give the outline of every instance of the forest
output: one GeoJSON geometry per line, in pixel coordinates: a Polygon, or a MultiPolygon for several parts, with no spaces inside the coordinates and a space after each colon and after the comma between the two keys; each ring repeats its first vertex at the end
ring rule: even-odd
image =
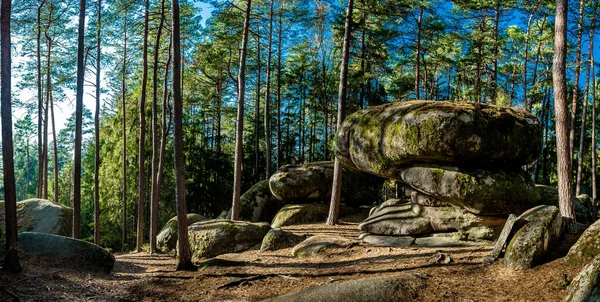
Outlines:
{"type": "MultiPolygon", "coordinates": [[[[2,245],[6,241],[5,269],[19,271],[10,261],[16,257],[17,232],[23,232],[22,200],[48,200],[72,211],[68,234],[56,233],[95,244],[112,254],[163,254],[159,232],[187,216],[192,250],[187,245],[188,224],[180,223],[176,232],[178,270],[194,268],[191,258],[199,258],[195,245],[207,238],[192,234],[191,212],[205,219],[267,221],[248,218],[245,200],[266,180],[275,199],[274,176],[325,161],[332,163],[324,197],[296,197],[285,206],[309,201],[325,206],[327,214],[314,225],[329,225],[333,231],[351,225],[362,234],[382,235],[364,226],[395,197],[433,208],[436,201],[417,203],[420,194],[464,210],[477,218],[477,228],[494,219],[494,236],[485,238],[492,246],[513,215],[542,204],[558,206],[566,232],[567,251],[597,217],[597,111],[596,33],[600,3],[595,0],[452,0],[314,0],[308,1],[290,0],[2,0],[0,44],[1,48],[2,172],[0,197],[5,203],[2,245]],[[489,186],[473,193],[474,204],[419,186],[438,179],[433,168],[426,180],[407,175],[427,164],[468,175],[473,181],[501,174],[503,191],[527,190],[527,208],[512,206],[519,194],[505,193],[498,198],[489,186]],[[443,126],[452,123],[441,118],[435,136],[444,137],[428,142],[427,122],[421,122],[418,110],[429,107],[471,113],[476,141],[460,132],[455,138],[443,126]],[[392,111],[413,110],[415,117],[397,117],[406,124],[417,123],[417,148],[409,148],[410,130],[383,125],[378,142],[369,146],[374,124],[392,111]],[[373,174],[381,179],[367,201],[354,205],[346,193],[369,182],[373,174]],[[356,222],[343,219],[346,206],[374,209],[356,222]],[[347,167],[372,175],[359,175],[359,182],[346,183],[347,167]],[[518,130],[500,121],[508,116],[527,130],[518,130]],[[512,177],[521,171],[524,179],[515,185],[512,177]],[[404,151],[416,153],[396,164],[404,151]],[[478,206],[490,197],[496,206],[478,206]],[[480,156],[473,148],[493,150],[480,156]],[[449,152],[443,143],[456,139],[449,152]],[[491,145],[496,137],[507,144],[491,145]],[[437,149],[427,156],[427,145],[437,149]]],[[[453,226],[443,232],[471,232],[453,226]]],[[[272,298],[261,293],[248,300],[272,298]]],[[[418,240],[423,233],[406,233],[418,240]]],[[[463,291],[448,300],[466,297],[463,291]]],[[[566,286],[552,294],[564,295],[566,286]]],[[[476,249],[479,263],[484,254],[476,249]]],[[[140,296],[114,299],[137,300],[140,296]]]]}

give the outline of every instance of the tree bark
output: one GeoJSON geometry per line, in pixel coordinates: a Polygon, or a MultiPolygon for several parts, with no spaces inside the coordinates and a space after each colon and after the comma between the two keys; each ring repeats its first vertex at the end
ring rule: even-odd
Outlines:
{"type": "Polygon", "coordinates": [[[142,82],[139,113],[140,125],[140,132],[138,153],[138,194],[137,231],[136,250],[138,253],[142,251],[144,229],[143,231],[144,219],[144,203],[146,191],[145,188],[145,134],[146,130],[145,115],[145,109],[146,93],[148,74],[148,37],[149,15],[149,0],[145,0],[144,27],[142,67],[143,71],[142,76],[142,82]]]}
{"type": "Polygon", "coordinates": [[[254,137],[254,151],[255,159],[254,176],[256,181],[260,181],[259,172],[259,139],[260,134],[259,130],[260,120],[260,101],[261,79],[261,45],[260,28],[260,24],[261,23],[257,22],[257,67],[256,98],[254,114],[254,137]]]}
{"type": "Polygon", "coordinates": [[[416,43],[415,66],[415,87],[414,89],[415,93],[415,97],[417,100],[420,99],[420,62],[421,40],[421,35],[422,21],[424,10],[422,6],[419,9],[419,16],[417,22],[417,39],[416,43]]]}
{"type": "Polygon", "coordinates": [[[122,77],[121,81],[122,97],[122,135],[123,139],[122,160],[122,200],[123,209],[122,210],[122,249],[124,252],[127,241],[127,147],[126,114],[126,95],[127,57],[127,29],[128,11],[125,9],[124,22],[124,37],[123,54],[122,77]]]}
{"type": "Polygon", "coordinates": [[[4,257],[3,269],[7,271],[17,273],[21,271],[18,255],[18,233],[16,202],[16,189],[14,171],[12,128],[11,87],[11,32],[10,28],[11,10],[11,0],[2,0],[0,10],[0,77],[0,107],[2,123],[2,155],[4,183],[5,207],[6,246],[6,253],[4,257]]]}
{"type": "Polygon", "coordinates": [[[73,230],[72,234],[74,238],[79,239],[80,237],[80,228],[81,184],[81,163],[82,141],[82,123],[83,101],[84,77],[85,68],[84,63],[84,41],[86,0],[80,0],[79,15],[78,38],[77,69],[77,82],[76,105],[76,123],[75,140],[74,163],[74,183],[73,206],[73,230]]]}
{"type": "Polygon", "coordinates": [[[272,140],[271,128],[270,117],[271,119],[270,98],[271,69],[272,47],[273,25],[273,6],[275,0],[271,0],[270,6],[269,21],[270,22],[269,29],[268,47],[267,64],[266,84],[265,101],[264,117],[265,137],[265,147],[266,169],[266,179],[268,180],[272,174],[271,167],[272,148],[271,144],[272,140]]]}
{"type": "Polygon", "coordinates": [[[567,32],[568,0],[556,0],[555,37],[554,45],[553,80],[554,93],[555,97],[556,137],[557,164],[559,203],[561,214],[567,225],[573,228],[576,222],[573,206],[573,197],[571,187],[571,159],[568,136],[568,128],[569,124],[568,117],[566,67],[566,60],[567,48],[566,42],[567,32]]]}
{"type": "Polygon", "coordinates": [[[36,43],[37,51],[36,49],[37,69],[37,84],[38,106],[38,173],[37,196],[38,198],[42,198],[43,174],[43,136],[42,128],[43,100],[42,75],[41,50],[41,10],[43,6],[46,2],[46,0],[42,0],[38,6],[37,11],[36,43]]]}
{"type": "Polygon", "coordinates": [[[278,18],[279,18],[278,25],[278,45],[277,68],[277,94],[276,99],[277,131],[277,158],[276,160],[278,169],[282,165],[281,139],[281,64],[282,42],[282,16],[283,10],[284,0],[280,0],[279,6],[278,18]]]}
{"type": "Polygon", "coordinates": [[[179,0],[174,0],[172,3],[172,32],[173,54],[173,77],[172,81],[173,85],[174,123],[174,160],[175,170],[176,200],[178,227],[178,242],[177,249],[178,263],[177,270],[189,270],[194,268],[191,258],[187,226],[187,212],[185,190],[185,178],[184,171],[185,167],[183,147],[183,132],[182,128],[183,116],[183,104],[180,81],[181,65],[179,10],[179,0]]]}
{"type": "Polygon", "coordinates": [[[233,190],[232,213],[232,220],[239,220],[240,216],[240,201],[242,176],[243,144],[244,103],[245,85],[245,73],[248,37],[249,26],[251,7],[251,0],[247,0],[244,23],[242,43],[242,47],[240,55],[240,61],[238,77],[238,104],[237,113],[236,136],[234,162],[234,179],[233,190]]]}
{"type": "Polygon", "coordinates": [[[100,245],[100,213],[99,190],[99,179],[100,157],[100,131],[99,127],[100,119],[99,120],[100,112],[100,106],[101,84],[100,80],[101,68],[101,24],[102,20],[101,16],[102,8],[102,0],[98,0],[97,17],[97,38],[96,73],[96,93],[95,124],[95,153],[94,176],[94,244],[100,245]]]}
{"type": "MultiPolygon", "coordinates": [[[[596,202],[597,198],[597,192],[596,177],[597,179],[596,168],[597,157],[596,153],[597,149],[596,134],[596,118],[597,120],[596,111],[596,83],[595,66],[596,65],[592,64],[592,77],[593,75],[592,93],[592,151],[591,167],[592,171],[592,211],[593,219],[597,219],[597,206],[596,202]]],[[[592,51],[592,62],[594,62],[594,56],[592,51]]]]}
{"type": "Polygon", "coordinates": [[[570,126],[570,131],[569,135],[570,143],[570,154],[574,157],[575,130],[576,117],[578,100],[579,85],[582,53],[581,54],[583,31],[583,19],[585,3],[584,0],[580,0],[579,17],[577,35],[577,42],[576,57],[575,66],[574,83],[572,104],[570,126]]]}
{"type": "MultiPolygon", "coordinates": [[[[352,17],[353,5],[353,0],[348,0],[348,5],[346,14],[343,50],[343,56],[340,71],[340,78],[338,100],[337,125],[338,129],[340,127],[343,121],[345,112],[345,105],[347,90],[348,65],[349,63],[351,36],[352,17]]],[[[336,157],[334,164],[334,175],[332,189],[332,195],[330,204],[329,215],[327,221],[327,225],[334,225],[338,223],[339,208],[342,185],[342,165],[336,157]]]]}

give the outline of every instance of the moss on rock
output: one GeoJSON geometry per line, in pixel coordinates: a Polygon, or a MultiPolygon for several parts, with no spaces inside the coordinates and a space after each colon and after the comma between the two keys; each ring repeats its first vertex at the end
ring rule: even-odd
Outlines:
{"type": "Polygon", "coordinates": [[[317,235],[309,238],[296,245],[292,251],[292,256],[299,258],[313,257],[319,255],[323,255],[328,254],[334,252],[339,249],[346,249],[357,242],[343,237],[335,235],[317,235]]]}
{"type": "Polygon", "coordinates": [[[274,228],[267,233],[263,239],[261,246],[261,251],[273,251],[286,248],[293,247],[307,238],[307,234],[301,235],[297,235],[291,232],[283,230],[279,228],[274,228]]]}
{"type": "MultiPolygon", "coordinates": [[[[39,199],[30,199],[17,202],[18,232],[34,232],[51,234],[65,236],[70,236],[72,229],[72,208],[59,204],[57,204],[49,200],[39,199]]],[[[0,201],[0,225],[5,226],[5,210],[4,201],[0,201]]]]}
{"type": "MultiPolygon", "coordinates": [[[[177,226],[178,228],[177,215],[168,221],[159,233],[157,237],[157,246],[160,250],[164,252],[168,252],[172,250],[176,247],[178,238],[178,233],[177,226]]],[[[198,214],[193,213],[189,213],[187,216],[187,224],[188,226],[194,223],[204,221],[208,219],[203,216],[198,214]]]]}
{"type": "Polygon", "coordinates": [[[577,302],[600,301],[600,286],[599,282],[600,270],[600,255],[592,259],[592,261],[583,268],[573,280],[570,284],[565,295],[564,302],[577,302]]]}
{"type": "Polygon", "coordinates": [[[271,228],[267,223],[253,223],[241,221],[221,220],[210,220],[192,224],[188,228],[190,244],[192,255],[196,258],[210,258],[221,254],[230,253],[235,253],[259,247],[264,237],[271,228]]]}
{"type": "Polygon", "coordinates": [[[600,255],[600,219],[588,227],[578,240],[570,249],[566,257],[565,258],[565,262],[570,265],[581,265],[589,262],[595,258],[596,256],[600,255]]]}
{"type": "MultiPolygon", "coordinates": [[[[284,206],[276,215],[271,224],[273,228],[278,228],[278,227],[310,223],[321,222],[325,222],[329,213],[329,205],[321,204],[293,204],[284,206]]],[[[355,214],[358,210],[345,206],[340,206],[340,211],[339,216],[341,217],[355,214]]]]}

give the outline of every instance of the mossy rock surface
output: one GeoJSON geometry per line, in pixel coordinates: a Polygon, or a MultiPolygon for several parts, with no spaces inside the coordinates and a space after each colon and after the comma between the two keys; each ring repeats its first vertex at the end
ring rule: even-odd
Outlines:
{"type": "MultiPolygon", "coordinates": [[[[176,248],[178,237],[178,229],[177,215],[168,221],[159,233],[157,237],[157,245],[160,250],[164,252],[168,252],[176,248]]],[[[193,213],[189,213],[187,216],[187,224],[188,226],[194,223],[204,221],[208,219],[203,216],[198,214],[193,213]]]]}
{"type": "MultiPolygon", "coordinates": [[[[273,195],[279,200],[289,203],[294,203],[312,201],[329,201],[331,196],[334,171],[334,162],[330,161],[323,161],[294,165],[284,165],[270,177],[269,182],[270,189],[273,195]]],[[[384,181],[382,178],[367,174],[343,167],[342,176],[342,184],[343,188],[341,196],[341,202],[347,205],[355,206],[366,205],[372,205],[376,200],[384,181]]]]}
{"type": "Polygon", "coordinates": [[[562,217],[558,208],[554,206],[540,205],[527,211],[520,216],[515,223],[516,232],[509,242],[505,252],[504,261],[506,265],[510,268],[518,270],[528,269],[542,262],[552,247],[556,246],[562,234],[562,217]]]}
{"type": "MultiPolygon", "coordinates": [[[[574,198],[574,208],[577,222],[584,223],[593,223],[594,221],[592,214],[593,212],[593,200],[589,195],[585,194],[581,194],[574,198]]],[[[541,204],[559,206],[558,190],[556,187],[544,185],[536,184],[535,188],[541,196],[541,204]]]]}
{"type": "MultiPolygon", "coordinates": [[[[72,208],[43,199],[29,199],[17,202],[17,210],[18,232],[35,232],[66,236],[70,236],[72,231],[72,208]]],[[[0,201],[0,225],[5,226],[5,206],[4,201],[0,201]]]]}
{"type": "Polygon", "coordinates": [[[567,289],[567,292],[563,301],[566,302],[577,302],[600,301],[600,286],[599,282],[600,270],[600,255],[598,255],[588,264],[587,264],[573,280],[567,289]]]}
{"type": "Polygon", "coordinates": [[[357,243],[357,242],[341,236],[335,235],[316,235],[309,238],[296,245],[292,251],[292,256],[299,258],[303,258],[312,257],[319,255],[321,256],[333,253],[341,249],[346,249],[353,245],[357,243]]]}
{"type": "Polygon", "coordinates": [[[524,111],[482,104],[427,101],[407,101],[369,107],[347,117],[334,137],[334,151],[337,158],[349,167],[389,178],[398,179],[402,169],[415,163],[440,163],[455,166],[465,166],[515,168],[534,161],[540,154],[542,147],[542,127],[535,115],[524,111]]]}
{"type": "Polygon", "coordinates": [[[209,258],[228,253],[236,253],[259,247],[264,237],[271,228],[268,223],[255,223],[240,221],[236,221],[217,219],[219,220],[211,220],[195,223],[189,226],[188,229],[191,251],[194,258],[209,258]]]}
{"type": "Polygon", "coordinates": [[[588,227],[580,237],[576,243],[571,247],[566,257],[565,258],[565,262],[570,265],[580,265],[588,263],[600,254],[600,219],[588,227]]]}
{"type": "MultiPolygon", "coordinates": [[[[285,205],[290,202],[285,200],[283,201],[278,199],[273,195],[269,186],[269,180],[262,180],[254,185],[240,197],[240,219],[242,220],[254,222],[271,222],[276,213],[285,205]]],[[[231,219],[231,209],[228,210],[226,217],[227,219],[231,219]]]]}
{"type": "Polygon", "coordinates": [[[401,173],[402,180],[413,188],[430,196],[455,206],[461,207],[472,213],[479,215],[507,215],[511,213],[518,214],[540,204],[540,195],[536,190],[531,178],[526,172],[519,170],[510,171],[471,169],[444,166],[425,165],[409,167],[401,173]]]}
{"type": "Polygon", "coordinates": [[[24,232],[19,233],[20,257],[28,261],[38,261],[53,267],[65,268],[96,273],[111,273],[115,262],[115,258],[111,253],[100,247],[88,242],[63,236],[33,232],[24,232]]]}
{"type": "Polygon", "coordinates": [[[269,299],[265,302],[287,302],[291,301],[302,302],[347,302],[354,301],[369,302],[392,301],[416,301],[420,290],[424,285],[423,281],[417,277],[405,274],[398,275],[372,278],[360,279],[332,283],[306,289],[300,291],[269,299]]]}
{"type": "MultiPolygon", "coordinates": [[[[321,222],[325,222],[328,216],[329,210],[329,205],[321,204],[291,204],[283,207],[276,215],[271,224],[272,228],[276,228],[286,226],[321,222]]],[[[341,205],[340,208],[339,217],[351,215],[358,213],[356,209],[341,205]]]]}
{"type": "Polygon", "coordinates": [[[263,239],[261,246],[261,251],[273,251],[286,248],[293,247],[307,238],[307,234],[298,235],[288,231],[285,231],[279,228],[274,228],[267,233],[263,239]]]}

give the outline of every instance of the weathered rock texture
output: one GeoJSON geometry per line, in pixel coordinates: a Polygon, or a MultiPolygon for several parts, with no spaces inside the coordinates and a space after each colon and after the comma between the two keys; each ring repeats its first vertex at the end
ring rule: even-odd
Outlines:
{"type": "Polygon", "coordinates": [[[288,231],[285,231],[279,228],[274,228],[267,233],[263,239],[261,246],[261,251],[273,251],[286,248],[292,247],[303,241],[307,238],[307,234],[298,235],[288,231]]]}
{"type": "Polygon", "coordinates": [[[263,238],[271,228],[268,223],[253,223],[241,221],[219,220],[212,220],[195,223],[188,227],[190,246],[193,257],[198,258],[210,258],[222,254],[239,252],[255,248],[259,248],[263,238]]]}
{"type": "Polygon", "coordinates": [[[311,257],[319,255],[324,255],[329,254],[337,250],[342,249],[347,249],[357,242],[341,236],[333,235],[316,235],[309,238],[296,245],[292,251],[292,256],[299,258],[311,257]]]}
{"type": "Polygon", "coordinates": [[[23,232],[19,234],[19,245],[21,250],[19,256],[26,261],[40,262],[46,265],[83,271],[99,273],[111,273],[115,262],[115,258],[111,253],[100,247],[85,241],[62,236],[32,232],[23,232]]]}
{"type": "MultiPolygon", "coordinates": [[[[72,214],[72,209],[63,205],[57,204],[51,201],[42,199],[29,199],[23,201],[17,202],[17,213],[19,232],[34,232],[51,234],[65,236],[70,236],[71,232],[72,214]]],[[[0,201],[0,225],[5,226],[5,210],[4,201],[0,201]]]]}
{"type": "Polygon", "coordinates": [[[566,302],[577,302],[600,301],[600,286],[599,282],[600,270],[600,256],[596,256],[591,262],[584,267],[581,271],[573,280],[568,287],[567,292],[563,301],[566,302]]]}
{"type": "Polygon", "coordinates": [[[600,219],[586,229],[584,233],[580,237],[576,243],[571,247],[566,257],[565,258],[565,262],[570,265],[579,265],[584,264],[589,262],[597,256],[600,255],[600,219]]]}
{"type": "MultiPolygon", "coordinates": [[[[574,208],[577,222],[584,223],[593,223],[594,221],[592,213],[593,211],[593,200],[588,194],[583,194],[576,196],[573,201],[574,203],[574,208]]],[[[541,198],[541,204],[559,206],[558,193],[558,189],[555,187],[537,184],[535,185],[536,191],[540,194],[541,198]]]]}
{"type": "MultiPolygon", "coordinates": [[[[325,222],[328,216],[329,210],[329,205],[323,204],[291,204],[283,207],[276,215],[271,224],[273,228],[285,226],[312,223],[321,222],[325,222]]],[[[355,214],[358,210],[345,206],[340,206],[340,216],[343,217],[343,216],[355,214]]]]}
{"type": "MultiPolygon", "coordinates": [[[[240,219],[242,220],[254,222],[270,222],[281,208],[289,202],[289,201],[277,199],[271,192],[269,185],[269,180],[262,180],[254,185],[240,197],[240,219]]],[[[231,208],[227,214],[226,218],[231,219],[231,208]]]]}
{"type": "MultiPolygon", "coordinates": [[[[177,217],[175,216],[167,222],[160,232],[157,237],[157,245],[160,250],[164,252],[168,252],[176,248],[178,238],[177,227],[178,226],[177,217]]],[[[193,213],[189,213],[187,216],[187,224],[188,226],[194,223],[204,221],[208,219],[203,216],[198,214],[193,213]]]]}

